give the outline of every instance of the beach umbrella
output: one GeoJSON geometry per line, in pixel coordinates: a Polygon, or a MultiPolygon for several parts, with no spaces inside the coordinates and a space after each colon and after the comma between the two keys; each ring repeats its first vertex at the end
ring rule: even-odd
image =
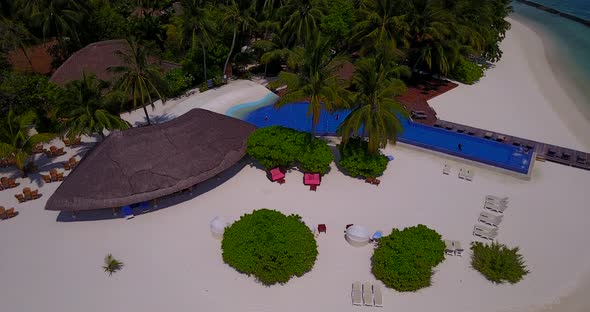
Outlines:
{"type": "Polygon", "coordinates": [[[211,220],[210,223],[210,228],[212,233],[217,235],[221,235],[223,234],[226,227],[230,224],[221,217],[217,216],[211,220]]]}
{"type": "Polygon", "coordinates": [[[346,229],[346,237],[349,242],[354,243],[358,243],[362,244],[364,243],[368,243],[371,237],[371,235],[369,231],[364,227],[360,225],[352,225],[346,229]]]}

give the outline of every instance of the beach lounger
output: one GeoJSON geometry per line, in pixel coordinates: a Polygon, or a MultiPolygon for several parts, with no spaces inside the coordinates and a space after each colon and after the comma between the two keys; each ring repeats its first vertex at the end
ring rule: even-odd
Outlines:
{"type": "Polygon", "coordinates": [[[472,181],[474,177],[474,173],[473,170],[469,169],[466,169],[466,171],[464,175],[465,180],[470,181],[472,181]]]}
{"type": "Polygon", "coordinates": [[[461,179],[465,179],[465,174],[466,172],[464,168],[459,168],[458,177],[461,179]]]}
{"type": "Polygon", "coordinates": [[[443,169],[442,173],[446,175],[449,175],[451,170],[451,166],[449,164],[445,164],[443,169]]]}
{"type": "Polygon", "coordinates": [[[496,139],[497,142],[505,142],[506,140],[506,136],[502,135],[498,135],[496,139]]]}
{"type": "Polygon", "coordinates": [[[363,300],[365,306],[373,306],[373,301],[372,284],[368,282],[365,282],[363,285],[363,290],[362,294],[363,300]]]}
{"type": "Polygon", "coordinates": [[[382,295],[380,286],[378,285],[373,285],[373,286],[374,306],[379,307],[383,307],[382,295]]]}
{"type": "Polygon", "coordinates": [[[498,227],[502,220],[502,217],[493,215],[486,212],[482,212],[479,216],[478,221],[485,224],[495,227],[498,227]]]}
{"type": "Polygon", "coordinates": [[[453,245],[453,242],[449,240],[444,240],[445,246],[445,254],[450,255],[454,255],[455,253],[455,249],[453,245]]]}
{"type": "Polygon", "coordinates": [[[353,305],[360,306],[363,304],[362,299],[361,283],[359,282],[354,282],[352,285],[352,293],[351,291],[352,303],[353,305]]]}
{"type": "Polygon", "coordinates": [[[496,202],[507,203],[509,199],[508,197],[500,197],[492,195],[486,195],[486,201],[492,202],[496,202]]]}
{"type": "Polygon", "coordinates": [[[17,199],[19,203],[22,203],[26,201],[24,195],[22,194],[16,194],[14,195],[16,199],[17,199]]]}
{"type": "Polygon", "coordinates": [[[9,219],[14,217],[18,214],[17,211],[16,213],[14,208],[9,208],[11,209],[7,209],[5,213],[6,218],[9,219]]]}
{"type": "Polygon", "coordinates": [[[127,205],[121,208],[122,213],[126,220],[128,220],[134,218],[133,210],[132,210],[131,206],[127,205]]]}
{"type": "Polygon", "coordinates": [[[454,255],[458,256],[462,256],[462,254],[464,250],[461,245],[460,242],[455,240],[456,241],[452,241],[452,244],[454,248],[454,255]]]}
{"type": "Polygon", "coordinates": [[[501,213],[502,213],[506,210],[507,206],[505,203],[497,203],[485,201],[484,208],[494,212],[501,213]]]}
{"type": "Polygon", "coordinates": [[[491,139],[493,135],[491,132],[487,132],[484,134],[484,138],[487,139],[491,139]]]}
{"type": "Polygon", "coordinates": [[[498,235],[497,230],[488,229],[487,227],[484,227],[480,225],[475,225],[473,231],[473,235],[476,236],[489,240],[493,240],[498,235]]]}

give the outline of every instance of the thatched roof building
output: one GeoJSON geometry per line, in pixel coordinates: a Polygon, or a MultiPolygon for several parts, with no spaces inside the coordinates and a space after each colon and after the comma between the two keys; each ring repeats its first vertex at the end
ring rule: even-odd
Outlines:
{"type": "MultiPolygon", "coordinates": [[[[115,52],[118,51],[128,52],[130,47],[126,40],[119,39],[117,40],[107,40],[90,44],[76,52],[65,61],[54,73],[50,79],[50,81],[61,86],[65,86],[68,82],[81,79],[83,71],[90,73],[94,73],[98,79],[111,82],[117,78],[116,75],[108,70],[109,67],[120,66],[125,65],[121,59],[115,52]]],[[[159,61],[155,59],[151,61],[159,64],[164,72],[180,66],[177,64],[165,61],[159,61]]]]}
{"type": "Polygon", "coordinates": [[[114,132],[90,151],[69,175],[47,202],[46,209],[64,211],[87,210],[116,207],[137,203],[157,198],[183,190],[212,177],[227,169],[239,161],[245,154],[247,137],[256,128],[247,122],[203,109],[194,109],[183,115],[162,124],[114,132]]]}

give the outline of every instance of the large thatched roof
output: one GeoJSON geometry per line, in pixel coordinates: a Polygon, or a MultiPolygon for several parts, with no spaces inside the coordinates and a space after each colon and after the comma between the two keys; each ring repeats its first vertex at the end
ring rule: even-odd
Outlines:
{"type": "MultiPolygon", "coordinates": [[[[128,52],[130,47],[126,40],[119,39],[117,40],[109,40],[92,43],[76,52],[65,61],[55,72],[50,79],[53,83],[63,86],[72,81],[81,79],[83,71],[87,73],[94,73],[99,79],[111,82],[117,78],[116,75],[108,70],[109,67],[121,66],[125,65],[121,59],[116,53],[117,51],[128,52]]],[[[153,59],[151,62],[159,64],[165,72],[173,68],[179,67],[179,65],[174,63],[153,59]]]]}
{"type": "Polygon", "coordinates": [[[244,121],[202,109],[194,109],[179,117],[164,123],[151,126],[114,132],[90,151],[69,175],[47,202],[46,209],[64,211],[97,209],[121,206],[158,198],[187,188],[212,177],[231,167],[245,155],[247,137],[256,128],[244,121]]]}

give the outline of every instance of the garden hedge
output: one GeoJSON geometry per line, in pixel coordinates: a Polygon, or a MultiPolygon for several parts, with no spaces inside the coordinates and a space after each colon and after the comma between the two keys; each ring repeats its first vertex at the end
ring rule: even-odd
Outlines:
{"type": "Polygon", "coordinates": [[[301,221],[299,216],[295,215],[286,216],[278,211],[263,209],[245,215],[226,229],[224,233],[222,243],[223,261],[233,267],[239,272],[254,276],[265,285],[272,285],[278,283],[286,283],[293,276],[301,276],[312,269],[318,255],[317,246],[314,236],[310,229],[301,221]]]}
{"type": "Polygon", "coordinates": [[[484,73],[482,66],[463,58],[462,58],[452,71],[451,76],[455,79],[463,83],[468,84],[472,84],[478,81],[483,77],[484,73]]]}
{"type": "Polygon", "coordinates": [[[387,157],[380,153],[372,154],[368,152],[368,143],[360,138],[352,138],[345,144],[339,144],[338,148],[341,158],[338,164],[347,174],[353,177],[374,178],[381,176],[387,167],[388,161],[387,157]]]}
{"type": "Polygon", "coordinates": [[[490,244],[484,244],[480,242],[474,242],[471,247],[473,252],[471,262],[472,267],[483,275],[489,280],[495,283],[501,283],[508,282],[513,284],[519,281],[529,273],[522,256],[518,253],[519,249],[518,247],[511,249],[504,245],[494,242],[490,244]]]}
{"type": "Polygon", "coordinates": [[[430,286],[432,273],[434,267],[444,260],[444,253],[445,245],[440,236],[437,232],[423,225],[419,225],[401,230],[393,229],[391,234],[380,239],[378,246],[374,252],[372,260],[372,272],[375,277],[380,280],[388,287],[393,288],[399,291],[415,291],[424,287],[430,286]]]}

